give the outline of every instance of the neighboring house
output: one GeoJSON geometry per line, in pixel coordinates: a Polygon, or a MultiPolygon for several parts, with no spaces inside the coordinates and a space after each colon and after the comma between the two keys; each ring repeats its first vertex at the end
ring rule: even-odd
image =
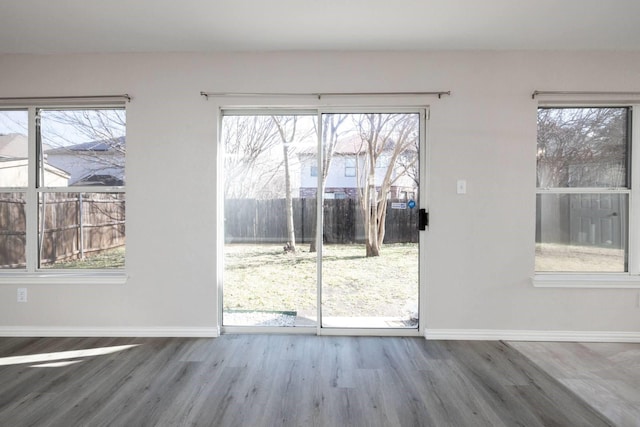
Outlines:
{"type": "MultiPolygon", "coordinates": [[[[340,141],[336,145],[326,180],[324,194],[325,199],[335,199],[358,198],[358,188],[362,187],[364,181],[362,175],[365,166],[366,150],[359,137],[340,141]]],[[[299,154],[301,166],[300,171],[301,175],[300,198],[316,198],[317,179],[318,173],[316,153],[305,152],[299,154]]],[[[392,199],[414,199],[417,194],[417,186],[414,180],[406,174],[397,177],[405,171],[398,167],[393,172],[392,177],[397,179],[392,186],[388,197],[392,199]]],[[[389,155],[382,154],[378,159],[378,164],[376,168],[376,189],[379,190],[389,165],[389,155]]]]}
{"type": "MultiPolygon", "coordinates": [[[[0,135],[0,187],[27,187],[28,174],[27,153],[28,148],[27,137],[21,134],[13,133],[14,134],[0,135]]],[[[45,162],[45,181],[49,186],[64,187],[69,186],[70,175],[65,171],[45,162]]]]}
{"type": "Polygon", "coordinates": [[[44,149],[44,152],[48,163],[66,171],[70,174],[69,186],[85,186],[95,185],[118,186],[124,185],[125,157],[125,136],[108,140],[94,141],[62,147],[44,149]]]}
{"type": "Polygon", "coordinates": [[[27,158],[28,154],[28,149],[27,138],[25,135],[17,133],[11,133],[7,134],[0,134],[0,157],[5,158],[27,158]]]}
{"type": "MultiPolygon", "coordinates": [[[[43,146],[45,166],[44,186],[54,187],[104,185],[109,186],[124,186],[125,138],[121,137],[107,141],[94,141],[63,147],[54,148],[48,145],[43,146]]],[[[14,133],[0,136],[0,187],[26,187],[28,172],[27,168],[28,146],[28,141],[25,135],[14,133]]]]}

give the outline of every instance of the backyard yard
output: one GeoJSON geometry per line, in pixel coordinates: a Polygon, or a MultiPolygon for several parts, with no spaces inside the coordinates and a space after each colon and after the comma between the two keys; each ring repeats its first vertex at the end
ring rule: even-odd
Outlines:
{"type": "Polygon", "coordinates": [[[95,254],[90,254],[84,259],[70,259],[62,261],[58,261],[54,264],[43,265],[42,268],[69,269],[107,269],[124,268],[125,264],[125,246],[121,246],[116,248],[105,250],[95,254]]]}
{"type": "MultiPolygon", "coordinates": [[[[355,244],[325,245],[323,252],[323,316],[328,317],[389,317],[409,320],[416,316],[418,300],[418,244],[384,244],[381,256],[366,258],[364,245],[355,244]]],[[[296,253],[284,252],[282,245],[227,244],[225,248],[224,294],[223,301],[225,313],[288,312],[310,320],[316,320],[317,277],[316,262],[317,253],[308,253],[308,245],[300,245],[296,253]]]]}
{"type": "Polygon", "coordinates": [[[536,256],[535,261],[536,271],[543,272],[625,272],[625,251],[620,249],[581,245],[569,245],[546,243],[542,244],[538,243],[536,246],[536,256]]]}

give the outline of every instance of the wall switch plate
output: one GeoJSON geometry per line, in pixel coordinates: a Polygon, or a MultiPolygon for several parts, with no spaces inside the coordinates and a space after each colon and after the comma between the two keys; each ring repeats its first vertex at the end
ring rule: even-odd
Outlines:
{"type": "Polygon", "coordinates": [[[25,288],[18,288],[17,291],[17,302],[22,302],[26,303],[27,301],[27,289],[25,288]]]}
{"type": "Polygon", "coordinates": [[[467,184],[466,180],[462,179],[459,179],[457,182],[457,194],[466,194],[467,190],[467,184]]]}

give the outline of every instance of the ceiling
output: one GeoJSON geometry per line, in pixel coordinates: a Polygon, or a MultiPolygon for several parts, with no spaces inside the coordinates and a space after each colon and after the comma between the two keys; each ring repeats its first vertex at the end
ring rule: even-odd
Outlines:
{"type": "Polygon", "coordinates": [[[640,51],[640,0],[0,0],[0,53],[94,53],[127,52],[184,52],[336,50],[347,51],[400,50],[591,50],[640,51]]]}

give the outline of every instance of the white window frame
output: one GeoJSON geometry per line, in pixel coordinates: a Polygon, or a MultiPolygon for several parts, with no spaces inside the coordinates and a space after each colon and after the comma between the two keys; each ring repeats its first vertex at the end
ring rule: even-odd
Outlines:
{"type": "MultiPolygon", "coordinates": [[[[222,147],[220,134],[223,116],[230,110],[236,115],[242,113],[249,115],[272,110],[282,114],[303,114],[308,111],[314,112],[320,121],[323,114],[330,113],[376,112],[393,113],[420,113],[420,127],[421,143],[420,160],[421,164],[420,173],[421,182],[420,191],[421,207],[429,211],[429,157],[428,152],[430,109],[430,96],[378,96],[374,95],[340,97],[332,102],[319,99],[317,95],[309,96],[282,95],[278,96],[257,94],[253,96],[245,95],[223,94],[215,98],[209,98],[216,125],[216,155],[218,163],[216,178],[217,184],[217,198],[216,219],[218,235],[224,235],[224,216],[223,165],[224,151],[222,147]],[[364,97],[368,102],[362,102],[364,97]]],[[[426,305],[424,288],[426,257],[426,238],[421,238],[419,257],[419,310],[420,316],[418,328],[397,329],[323,328],[319,322],[315,329],[317,335],[362,335],[391,336],[423,336],[426,329],[426,305]]],[[[218,323],[220,330],[227,333],[259,333],[270,332],[305,333],[303,328],[289,328],[285,331],[278,327],[271,330],[267,327],[244,327],[222,326],[224,269],[224,239],[217,239],[217,254],[214,267],[218,289],[217,295],[218,323]]],[[[318,136],[318,166],[322,165],[321,132],[318,136]]],[[[318,269],[317,283],[322,283],[322,270],[318,269]]],[[[321,231],[322,216],[317,217],[319,227],[321,231]]],[[[317,319],[321,319],[320,306],[317,319]]],[[[322,207],[318,205],[318,210],[322,213],[322,207]]],[[[321,177],[317,177],[319,187],[321,177]]],[[[317,242],[322,241],[321,235],[317,242]]],[[[319,204],[323,198],[318,198],[319,204]]],[[[321,256],[322,250],[317,253],[321,256]]]]}
{"type": "Polygon", "coordinates": [[[5,104],[0,105],[0,111],[7,111],[26,110],[28,115],[28,132],[27,136],[28,144],[28,180],[27,187],[13,188],[0,188],[0,192],[4,193],[13,192],[20,192],[25,194],[26,202],[25,212],[26,222],[26,269],[0,269],[0,284],[24,285],[37,284],[124,284],[127,279],[126,267],[115,269],[61,269],[49,268],[43,269],[38,267],[38,216],[39,204],[38,199],[40,194],[61,192],[70,193],[122,193],[126,195],[126,186],[102,186],[48,187],[44,185],[38,187],[36,180],[38,169],[37,152],[36,148],[37,116],[39,110],[94,109],[122,109],[126,111],[124,100],[118,101],[93,102],[89,101],[70,102],[63,98],[58,102],[45,98],[32,102],[18,103],[9,105],[5,104]]]}
{"type": "Polygon", "coordinates": [[[344,177],[356,177],[357,166],[357,162],[355,157],[351,158],[353,157],[346,156],[344,159],[344,177]]]}
{"type": "Polygon", "coordinates": [[[640,214],[640,101],[630,102],[609,102],[605,100],[567,102],[556,100],[555,101],[541,102],[536,106],[536,117],[539,108],[549,107],[561,108],[618,107],[631,108],[631,124],[630,165],[631,169],[629,187],[625,189],[589,188],[574,189],[568,188],[535,188],[535,198],[540,194],[574,194],[585,193],[628,194],[628,233],[627,237],[628,249],[627,272],[541,272],[535,271],[532,281],[534,287],[562,288],[640,288],[640,218],[635,217],[640,214]]]}

